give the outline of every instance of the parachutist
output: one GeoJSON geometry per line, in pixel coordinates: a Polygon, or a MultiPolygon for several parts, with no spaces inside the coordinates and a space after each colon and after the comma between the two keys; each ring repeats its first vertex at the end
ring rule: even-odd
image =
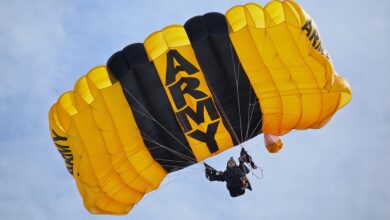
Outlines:
{"type": "Polygon", "coordinates": [[[205,170],[206,178],[210,181],[217,181],[226,182],[226,186],[229,192],[231,197],[237,197],[242,195],[245,193],[245,189],[252,190],[251,185],[246,175],[249,173],[249,168],[245,164],[245,163],[249,164],[254,169],[258,168],[257,167],[252,160],[251,156],[246,152],[244,148],[241,149],[239,160],[239,164],[238,166],[232,156],[227,162],[227,166],[225,172],[218,171],[213,168],[204,162],[206,168],[205,170]]]}

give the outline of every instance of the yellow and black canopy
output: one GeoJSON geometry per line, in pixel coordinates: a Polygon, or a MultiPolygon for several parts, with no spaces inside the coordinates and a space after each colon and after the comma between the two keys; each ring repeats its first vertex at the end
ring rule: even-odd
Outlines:
{"type": "Polygon", "coordinates": [[[348,103],[351,97],[351,90],[346,80],[337,74],[322,43],[316,26],[313,21],[295,1],[272,1],[263,8],[256,4],[232,7],[225,15],[218,13],[209,13],[191,18],[183,26],[177,25],[169,26],[152,34],[142,43],[132,44],[111,56],[106,66],[98,66],[79,79],[73,90],[62,95],[49,111],[50,130],[54,142],[64,159],[68,170],[75,179],[86,208],[92,213],[125,214],[148,192],[157,188],[167,174],[194,164],[243,142],[261,133],[283,135],[294,129],[320,128],[326,124],[336,111],[348,103]]]}

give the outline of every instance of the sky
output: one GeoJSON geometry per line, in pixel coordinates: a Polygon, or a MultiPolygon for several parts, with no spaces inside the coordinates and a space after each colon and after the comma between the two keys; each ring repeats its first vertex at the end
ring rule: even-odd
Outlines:
{"type": "MultiPolygon", "coordinates": [[[[63,160],[51,141],[48,125],[48,110],[60,94],[73,88],[74,83],[92,67],[106,63],[111,54],[129,44],[142,41],[149,34],[171,24],[182,24],[193,16],[211,11],[225,13],[230,7],[247,1],[185,0],[146,1],[39,0],[35,1],[9,0],[0,0],[0,219],[16,220],[23,219],[35,220],[56,219],[125,219],[129,220],[156,219],[300,219],[355,219],[390,219],[390,88],[388,84],[390,80],[389,42],[390,38],[390,0],[358,0],[298,1],[317,23],[324,44],[332,58],[336,71],[349,81],[353,92],[352,100],[323,129],[291,132],[283,137],[285,147],[276,155],[268,154],[261,135],[246,143],[247,150],[264,171],[263,180],[249,174],[254,190],[239,198],[231,199],[223,183],[209,183],[204,176],[201,165],[192,166],[167,178],[159,189],[147,195],[128,215],[119,217],[92,215],[85,210],[73,179],[66,170],[63,160]]],[[[224,168],[226,159],[239,154],[239,147],[225,152],[208,161],[218,169],[224,168]]],[[[263,5],[268,1],[257,2],[263,5]]]]}

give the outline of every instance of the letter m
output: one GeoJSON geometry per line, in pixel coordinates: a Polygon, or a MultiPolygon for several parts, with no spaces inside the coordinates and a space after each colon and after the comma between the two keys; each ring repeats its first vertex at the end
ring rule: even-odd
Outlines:
{"type": "Polygon", "coordinates": [[[186,108],[179,112],[177,112],[177,116],[184,130],[184,133],[191,131],[193,129],[190,123],[189,118],[190,118],[199,125],[199,124],[203,123],[205,119],[204,118],[204,109],[206,109],[211,120],[219,119],[219,115],[216,109],[211,97],[208,98],[197,102],[196,107],[196,111],[193,110],[190,106],[190,105],[186,107],[186,108]]]}

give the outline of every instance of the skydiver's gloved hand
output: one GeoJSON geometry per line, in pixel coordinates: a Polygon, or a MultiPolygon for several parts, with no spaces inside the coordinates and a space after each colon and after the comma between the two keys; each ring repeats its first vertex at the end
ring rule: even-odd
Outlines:
{"type": "Polygon", "coordinates": [[[205,172],[206,178],[210,181],[225,181],[225,177],[224,172],[218,171],[210,166],[204,163],[205,167],[205,172]]]}
{"type": "Polygon", "coordinates": [[[211,178],[213,174],[211,169],[207,168],[205,170],[205,175],[208,180],[211,181],[211,178]]]}
{"type": "Polygon", "coordinates": [[[244,162],[248,162],[248,159],[247,161],[248,157],[248,152],[243,148],[242,147],[240,153],[240,157],[244,162]]]}
{"type": "Polygon", "coordinates": [[[222,181],[224,180],[223,176],[223,172],[210,169],[208,169],[206,168],[205,172],[206,178],[210,181],[222,181]]]}
{"type": "Polygon", "coordinates": [[[215,180],[217,175],[218,175],[217,171],[208,165],[207,164],[203,164],[205,165],[205,173],[206,177],[209,181],[213,181],[215,180]]]}
{"type": "Polygon", "coordinates": [[[244,148],[242,148],[240,154],[240,156],[239,161],[242,162],[249,163],[253,169],[257,169],[257,167],[254,163],[251,156],[248,153],[244,148]]]}

